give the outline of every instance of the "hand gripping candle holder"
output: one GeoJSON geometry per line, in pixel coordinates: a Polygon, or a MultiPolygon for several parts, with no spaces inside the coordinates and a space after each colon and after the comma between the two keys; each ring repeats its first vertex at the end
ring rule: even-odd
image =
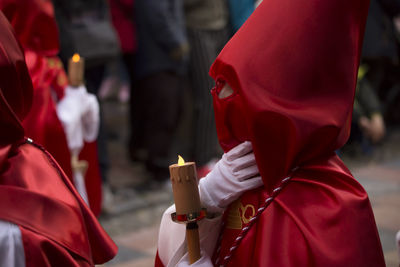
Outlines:
{"type": "Polygon", "coordinates": [[[189,163],[174,164],[169,167],[170,173],[170,177],[172,185],[175,204],[176,208],[176,212],[171,215],[172,219],[174,222],[186,224],[186,235],[189,257],[190,264],[194,263],[201,257],[200,252],[199,234],[197,222],[206,217],[206,209],[201,208],[199,193],[198,188],[198,183],[196,171],[196,167],[194,162],[187,162],[189,163]]]}

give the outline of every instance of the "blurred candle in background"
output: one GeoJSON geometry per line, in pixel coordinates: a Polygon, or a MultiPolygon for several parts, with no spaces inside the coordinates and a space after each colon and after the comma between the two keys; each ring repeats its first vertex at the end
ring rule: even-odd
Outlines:
{"type": "Polygon", "coordinates": [[[80,57],[80,55],[76,53],[70,58],[68,66],[68,73],[69,85],[73,87],[78,87],[83,84],[84,74],[84,58],[80,57]]]}

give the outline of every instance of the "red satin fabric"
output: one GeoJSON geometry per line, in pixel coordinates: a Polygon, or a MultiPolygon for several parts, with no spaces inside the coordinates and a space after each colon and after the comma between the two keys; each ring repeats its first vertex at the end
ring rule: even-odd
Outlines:
{"type": "Polygon", "coordinates": [[[12,29],[2,14],[0,16],[1,30],[0,41],[0,74],[2,78],[0,80],[0,121],[1,125],[0,138],[0,163],[5,158],[9,145],[23,138],[24,132],[19,120],[28,113],[32,103],[32,85],[27,68],[24,62],[24,57],[21,52],[21,48],[14,37],[12,29]]]}
{"type": "Polygon", "coordinates": [[[20,226],[24,244],[26,266],[74,266],[81,262],[83,266],[103,263],[113,258],[117,250],[116,246],[97,221],[95,217],[80,197],[59,166],[50,155],[33,145],[25,144],[17,147],[10,147],[8,153],[9,157],[2,162],[1,183],[0,189],[2,200],[0,204],[0,218],[14,223],[20,226]]]}
{"type": "Polygon", "coordinates": [[[0,129],[0,188],[0,218],[18,225],[21,230],[27,266],[91,266],[96,263],[103,263],[109,260],[116,254],[117,248],[80,197],[69,180],[54,159],[44,150],[33,144],[26,144],[23,139],[24,131],[20,122],[28,112],[32,101],[32,86],[24,59],[23,53],[16,40],[11,27],[0,11],[0,77],[0,129]]]}
{"type": "Polygon", "coordinates": [[[372,211],[367,195],[334,152],[345,143],[348,137],[361,45],[368,8],[368,1],[360,0],[310,1],[264,0],[244,25],[228,43],[211,67],[210,74],[216,80],[226,81],[234,90],[234,95],[227,99],[214,98],[217,132],[222,146],[226,152],[244,138],[252,142],[255,156],[265,187],[244,194],[238,202],[231,204],[225,215],[221,252],[215,252],[214,259],[219,257],[222,261],[229,252],[241,229],[249,225],[248,221],[285,177],[289,175],[293,168],[299,167],[292,179],[259,217],[233,253],[226,266],[384,266],[383,254],[372,211]],[[241,221],[231,221],[235,214],[241,221]],[[234,114],[226,109],[242,111],[234,114]]]}
{"type": "Polygon", "coordinates": [[[133,13],[134,7],[134,0],[109,0],[108,3],[109,3],[111,18],[114,27],[118,35],[122,52],[125,53],[135,53],[137,49],[136,29],[134,23],[133,13]]]}
{"type": "Polygon", "coordinates": [[[64,88],[67,84],[67,79],[61,61],[57,58],[50,58],[44,57],[35,52],[30,50],[26,50],[25,55],[28,68],[32,81],[34,90],[32,106],[30,111],[23,121],[26,136],[33,139],[37,143],[43,145],[53,156],[62,167],[68,177],[72,180],[71,157],[63,127],[57,115],[55,97],[63,97],[64,88]]]}
{"type": "MultiPolygon", "coordinates": [[[[0,8],[11,23],[21,44],[25,50],[26,61],[33,85],[33,103],[30,111],[23,121],[25,135],[46,148],[61,166],[64,171],[72,181],[71,157],[63,127],[56,113],[56,102],[64,96],[64,89],[68,83],[67,77],[60,59],[56,56],[59,49],[58,31],[51,0],[1,0],[0,8]]],[[[85,179],[90,207],[97,217],[101,211],[101,179],[97,154],[96,143],[86,144],[79,158],[88,161],[89,167],[85,179]]]]}
{"type": "Polygon", "coordinates": [[[217,129],[217,133],[220,145],[225,152],[236,146],[241,143],[249,139],[249,134],[247,128],[243,127],[242,123],[246,121],[243,112],[244,108],[243,103],[240,98],[240,95],[235,92],[228,97],[221,99],[217,96],[225,84],[225,82],[217,81],[216,87],[211,91],[213,98],[213,102],[215,114],[215,119],[216,123],[219,127],[217,129]]]}
{"type": "Polygon", "coordinates": [[[88,143],[86,141],[82,150],[79,155],[79,160],[86,160],[89,165],[87,170],[85,174],[85,181],[86,189],[88,197],[89,204],[91,211],[96,215],[94,216],[99,216],[101,212],[102,200],[102,184],[99,164],[98,157],[97,142],[88,143]]]}
{"type": "Polygon", "coordinates": [[[19,41],[23,46],[25,50],[31,50],[43,56],[54,56],[58,53],[59,49],[58,30],[57,25],[54,19],[54,9],[50,0],[0,0],[0,6],[2,11],[9,20],[14,29],[19,41]]]}
{"type": "Polygon", "coordinates": [[[164,265],[161,260],[159,256],[158,251],[157,251],[155,259],[154,267],[164,267],[164,265]]]}
{"type": "MultiPolygon", "coordinates": [[[[226,266],[344,266],[385,266],[382,250],[374,218],[367,195],[362,187],[354,179],[338,157],[332,156],[309,165],[297,171],[290,182],[261,215],[249,231],[229,261],[226,266]]],[[[237,212],[241,216],[242,228],[247,225],[242,218],[250,219],[253,214],[252,209],[243,207],[254,207],[255,211],[263,205],[265,200],[270,196],[265,189],[262,188],[245,193],[240,199],[241,208],[232,205],[225,214],[224,222],[228,224],[228,215],[237,212]]],[[[230,229],[227,225],[222,232],[221,252],[214,255],[214,261],[218,256],[221,262],[228,253],[234,241],[240,233],[241,229],[230,229]]]]}
{"type": "Polygon", "coordinates": [[[5,0],[0,2],[0,8],[8,19],[13,27],[18,39],[24,48],[26,61],[33,85],[33,97],[32,106],[29,113],[24,119],[23,124],[25,130],[25,134],[43,146],[54,156],[68,176],[72,179],[71,158],[63,128],[56,114],[55,98],[59,99],[63,97],[64,88],[67,84],[67,79],[60,60],[55,57],[59,50],[58,30],[54,16],[54,12],[51,1],[27,0],[5,0]]]}

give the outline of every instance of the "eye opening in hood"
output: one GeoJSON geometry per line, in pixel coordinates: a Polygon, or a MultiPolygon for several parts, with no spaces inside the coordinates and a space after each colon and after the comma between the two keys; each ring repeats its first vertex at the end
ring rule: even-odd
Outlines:
{"type": "Polygon", "coordinates": [[[215,94],[219,100],[225,100],[230,98],[236,95],[237,94],[236,90],[235,90],[231,87],[229,83],[228,83],[223,79],[219,78],[216,80],[216,84],[215,87],[211,90],[212,94],[215,94]]]}

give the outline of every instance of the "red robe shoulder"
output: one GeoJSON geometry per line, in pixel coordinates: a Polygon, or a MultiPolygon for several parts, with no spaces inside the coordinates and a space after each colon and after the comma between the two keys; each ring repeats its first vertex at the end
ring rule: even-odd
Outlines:
{"type": "Polygon", "coordinates": [[[80,197],[69,180],[49,153],[39,146],[28,142],[21,145],[2,149],[0,193],[1,197],[0,206],[0,219],[14,223],[20,227],[24,246],[26,266],[91,266],[105,262],[114,257],[117,251],[117,247],[100,225],[93,214],[80,197]]]}

